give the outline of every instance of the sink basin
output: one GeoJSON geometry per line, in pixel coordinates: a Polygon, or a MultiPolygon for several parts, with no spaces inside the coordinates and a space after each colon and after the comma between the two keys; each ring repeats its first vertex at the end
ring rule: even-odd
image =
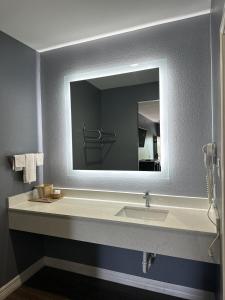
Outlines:
{"type": "Polygon", "coordinates": [[[146,207],[145,208],[139,207],[126,206],[122,208],[115,216],[117,216],[129,218],[145,220],[164,221],[165,221],[166,218],[168,214],[168,210],[164,210],[146,207]]]}

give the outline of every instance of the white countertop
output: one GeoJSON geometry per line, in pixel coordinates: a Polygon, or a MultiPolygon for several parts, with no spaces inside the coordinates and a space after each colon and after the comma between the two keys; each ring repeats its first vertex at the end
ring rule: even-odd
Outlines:
{"type": "MultiPolygon", "coordinates": [[[[135,224],[138,226],[145,226],[156,227],[160,229],[175,230],[181,230],[189,232],[212,235],[216,235],[216,228],[210,221],[207,216],[207,210],[208,204],[205,198],[182,197],[183,201],[178,197],[158,195],[153,197],[152,206],[150,207],[169,211],[165,221],[145,220],[114,216],[125,206],[133,206],[144,207],[144,202],[140,200],[140,194],[137,198],[133,195],[129,199],[129,194],[127,194],[121,198],[121,193],[115,194],[117,193],[112,194],[106,200],[102,195],[98,196],[99,192],[95,192],[93,199],[90,198],[91,192],[87,195],[81,196],[81,192],[70,193],[72,191],[64,193],[65,197],[62,199],[52,203],[44,203],[28,201],[32,193],[26,193],[9,198],[9,210],[12,211],[59,216],[69,218],[81,218],[98,220],[102,220],[110,222],[117,222],[127,224],[135,224]],[[191,206],[186,204],[191,202],[195,203],[194,207],[189,207],[191,206]],[[169,202],[170,197],[174,201],[169,202]]],[[[214,219],[215,215],[212,209],[210,216],[214,219]]]]}

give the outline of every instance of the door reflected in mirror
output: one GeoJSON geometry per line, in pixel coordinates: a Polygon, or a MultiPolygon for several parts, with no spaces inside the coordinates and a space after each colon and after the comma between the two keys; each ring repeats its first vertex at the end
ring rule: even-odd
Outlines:
{"type": "Polygon", "coordinates": [[[160,111],[159,100],[154,101],[146,101],[138,103],[138,124],[139,146],[138,152],[139,164],[139,171],[161,171],[160,158],[160,111]]]}
{"type": "Polygon", "coordinates": [[[159,68],[139,71],[79,81],[70,82],[71,106],[72,132],[73,158],[73,170],[102,170],[161,171],[160,160],[160,119],[159,68]]]}

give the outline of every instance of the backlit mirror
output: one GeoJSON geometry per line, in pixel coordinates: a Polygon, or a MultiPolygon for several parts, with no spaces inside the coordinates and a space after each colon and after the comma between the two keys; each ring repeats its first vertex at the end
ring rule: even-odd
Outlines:
{"type": "Polygon", "coordinates": [[[145,70],[91,79],[70,82],[71,114],[72,127],[73,165],[73,170],[99,170],[152,171],[157,172],[161,171],[161,162],[160,121],[159,68],[145,70]]]}

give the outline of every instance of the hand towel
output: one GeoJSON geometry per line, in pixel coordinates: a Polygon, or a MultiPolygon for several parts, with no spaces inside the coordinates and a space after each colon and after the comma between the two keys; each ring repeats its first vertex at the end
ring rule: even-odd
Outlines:
{"type": "Polygon", "coordinates": [[[35,182],[36,180],[36,165],[37,167],[36,160],[36,154],[32,153],[28,153],[30,154],[25,154],[25,161],[24,176],[24,183],[28,183],[35,182]]]}
{"type": "Polygon", "coordinates": [[[19,155],[14,155],[13,160],[13,170],[16,171],[22,171],[25,166],[25,155],[23,154],[19,155]]]}
{"type": "Polygon", "coordinates": [[[44,156],[44,154],[42,153],[37,153],[36,156],[36,165],[39,166],[43,166],[44,156]]]}

